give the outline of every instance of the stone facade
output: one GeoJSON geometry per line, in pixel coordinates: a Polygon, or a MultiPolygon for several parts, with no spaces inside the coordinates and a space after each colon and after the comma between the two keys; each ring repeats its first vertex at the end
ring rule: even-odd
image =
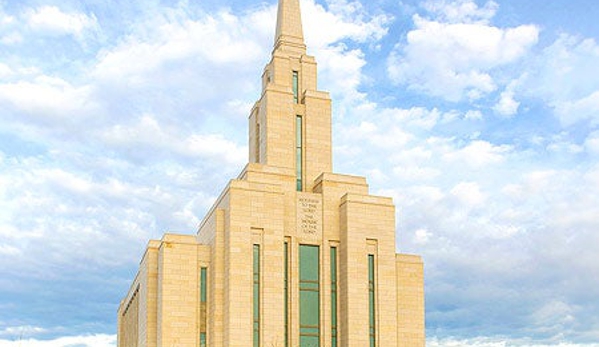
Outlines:
{"type": "Polygon", "coordinates": [[[331,118],[331,101],[328,93],[317,90],[317,66],[314,58],[306,54],[302,30],[299,0],[280,0],[274,49],[262,77],[263,92],[249,116],[249,162],[237,179],[231,180],[202,222],[196,236],[165,234],[161,241],[151,240],[141,261],[139,271],[118,311],[118,347],[184,347],[223,346],[303,347],[322,346],[364,347],[425,347],[423,265],[421,257],[395,253],[395,209],[391,198],[370,196],[366,178],[332,173],[331,118]]]}

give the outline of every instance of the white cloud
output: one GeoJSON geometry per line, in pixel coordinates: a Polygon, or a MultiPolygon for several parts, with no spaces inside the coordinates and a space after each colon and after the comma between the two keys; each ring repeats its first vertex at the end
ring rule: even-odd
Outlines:
{"type": "Polygon", "coordinates": [[[383,14],[370,16],[358,1],[336,0],[328,2],[328,10],[313,1],[302,2],[302,9],[304,25],[304,34],[309,54],[316,56],[319,64],[319,88],[331,92],[338,108],[335,112],[342,117],[349,112],[349,108],[364,102],[366,95],[358,90],[364,80],[362,69],[367,63],[362,49],[349,49],[345,41],[374,44],[387,34],[390,17],[383,14]]]}
{"type": "Polygon", "coordinates": [[[534,320],[540,325],[550,327],[557,324],[570,323],[574,320],[575,309],[574,309],[569,305],[563,302],[556,300],[554,300],[546,303],[532,314],[534,320]]]}
{"type": "Polygon", "coordinates": [[[413,242],[416,244],[423,245],[429,242],[430,239],[432,235],[430,232],[425,229],[419,229],[415,231],[414,236],[413,242]]]}
{"type": "Polygon", "coordinates": [[[476,182],[461,182],[454,187],[450,191],[453,196],[458,199],[459,202],[468,207],[475,207],[480,205],[484,203],[486,199],[485,195],[481,190],[479,186],[476,182]]]}
{"type": "MultiPolygon", "coordinates": [[[[0,2],[0,43],[7,45],[20,41],[21,37],[14,29],[14,27],[17,21],[15,17],[6,13],[3,8],[4,3],[0,2]]],[[[0,73],[0,77],[2,76],[0,73]]]]}
{"type": "Polygon", "coordinates": [[[168,68],[167,64],[191,62],[196,59],[205,63],[223,67],[228,64],[248,64],[255,63],[262,55],[263,50],[257,36],[253,34],[248,41],[248,33],[253,24],[254,17],[237,17],[227,12],[222,12],[216,17],[209,16],[195,20],[165,14],[154,17],[143,23],[144,29],[150,31],[150,34],[142,32],[136,35],[132,35],[116,47],[110,50],[101,53],[94,73],[96,77],[114,79],[127,78],[131,84],[149,83],[146,78],[157,72],[163,72],[168,68]]]}
{"type": "Polygon", "coordinates": [[[86,31],[97,28],[97,20],[94,15],[90,16],[82,13],[66,13],[61,11],[58,7],[52,6],[43,6],[38,8],[30,10],[24,16],[30,28],[40,34],[45,35],[72,35],[78,38],[82,37],[86,31]]]}
{"type": "Polygon", "coordinates": [[[384,109],[384,114],[388,113],[396,122],[407,125],[428,130],[432,129],[444,116],[438,109],[434,108],[431,110],[421,107],[413,107],[409,109],[384,109]]]}
{"type": "Polygon", "coordinates": [[[569,126],[582,121],[588,121],[596,125],[598,121],[599,103],[599,67],[596,63],[599,59],[599,46],[594,39],[585,39],[563,34],[549,46],[545,48],[519,82],[518,90],[521,94],[531,97],[540,98],[548,105],[554,109],[557,117],[564,126],[569,126]]]}
{"type": "Polygon", "coordinates": [[[161,125],[158,120],[149,115],[144,115],[135,123],[131,125],[116,125],[100,134],[103,143],[118,148],[136,149],[149,155],[152,151],[155,155],[157,151],[167,151],[168,153],[188,157],[210,158],[214,160],[222,160],[228,164],[234,164],[241,167],[247,159],[247,147],[240,147],[235,143],[226,139],[221,135],[208,134],[210,135],[194,134],[184,136],[180,128],[171,128],[161,125]]]}
{"type": "Polygon", "coordinates": [[[431,347],[512,347],[597,347],[597,343],[583,343],[553,342],[541,343],[530,341],[530,339],[521,339],[505,337],[479,337],[458,339],[454,337],[440,338],[432,336],[434,337],[427,337],[426,347],[431,347]]]}
{"type": "Polygon", "coordinates": [[[22,253],[22,251],[18,248],[10,245],[6,245],[0,244],[0,255],[9,256],[14,256],[21,255],[22,253]]]}
{"type": "MultiPolygon", "coordinates": [[[[328,11],[313,1],[302,1],[302,13],[304,24],[304,32],[309,49],[317,51],[322,48],[339,41],[343,39],[349,39],[361,43],[372,41],[377,41],[386,35],[388,30],[386,26],[390,22],[390,17],[384,14],[380,14],[375,16],[368,16],[360,2],[344,0],[336,0],[328,2],[328,11]]],[[[317,54],[320,60],[321,54],[317,54]]]]}
{"type": "Polygon", "coordinates": [[[571,125],[582,120],[589,120],[594,125],[599,124],[599,90],[587,96],[577,100],[568,101],[564,101],[556,104],[556,113],[557,115],[565,126],[571,125]]]}
{"type": "Polygon", "coordinates": [[[6,64],[0,63],[0,78],[5,78],[11,75],[12,73],[12,69],[8,66],[6,64]]]}
{"type": "Polygon", "coordinates": [[[524,25],[512,28],[501,28],[492,26],[486,22],[494,13],[494,3],[490,2],[485,9],[479,10],[473,1],[461,1],[450,5],[446,2],[427,4],[434,10],[432,14],[447,13],[439,18],[428,19],[415,14],[413,18],[415,29],[407,33],[407,43],[397,45],[387,62],[390,75],[395,83],[408,85],[412,89],[451,101],[459,101],[465,99],[476,100],[496,90],[498,86],[493,75],[493,69],[515,62],[525,56],[538,39],[539,29],[533,25],[524,25]],[[448,9],[457,6],[453,11],[448,9]]]}
{"type": "Polygon", "coordinates": [[[20,347],[24,346],[31,347],[70,347],[74,346],[81,347],[116,347],[116,335],[97,334],[95,335],[69,336],[49,340],[28,339],[18,340],[0,340],[0,347],[20,347]]]}
{"type": "Polygon", "coordinates": [[[488,23],[495,15],[498,9],[498,4],[493,1],[488,1],[482,8],[478,6],[476,2],[472,0],[459,0],[455,1],[441,0],[429,0],[424,3],[423,7],[438,18],[445,22],[452,23],[488,23]]]}
{"type": "Polygon", "coordinates": [[[181,14],[170,15],[166,13],[149,18],[140,24],[141,29],[128,37],[115,47],[99,53],[97,62],[91,73],[98,82],[107,98],[114,99],[111,103],[120,103],[132,98],[137,98],[138,94],[147,95],[160,90],[167,94],[174,90],[180,90],[178,96],[168,99],[156,98],[147,102],[155,108],[165,107],[171,113],[174,107],[166,104],[178,100],[176,108],[189,108],[189,112],[200,110],[222,113],[219,109],[226,105],[231,99],[258,93],[257,84],[258,78],[263,55],[268,49],[261,37],[248,34],[259,16],[236,17],[227,12],[221,12],[217,17],[207,16],[195,20],[181,14]]]}
{"type": "Polygon", "coordinates": [[[507,315],[523,329],[508,327],[493,330],[498,334],[512,336],[509,340],[487,337],[478,341],[473,340],[429,339],[429,346],[542,346],[545,338],[548,346],[560,341],[594,341],[592,334],[584,337],[598,322],[593,313],[598,307],[586,301],[588,287],[593,280],[583,275],[598,271],[595,248],[582,245],[597,245],[596,226],[597,200],[599,176],[594,171],[580,172],[566,170],[556,171],[532,171],[527,174],[521,168],[515,169],[511,158],[503,166],[507,168],[512,167],[512,174],[504,175],[496,169],[488,170],[475,181],[461,181],[446,187],[447,179],[439,179],[432,183],[438,187],[424,189],[412,185],[397,187],[396,200],[399,212],[399,248],[408,252],[418,251],[428,260],[428,283],[436,283],[427,290],[427,321],[437,328],[435,336],[463,336],[475,330],[502,326],[501,320],[507,315]],[[510,197],[496,191],[499,182],[512,182],[503,189],[510,197]],[[467,321],[469,328],[453,324],[456,320],[467,321]],[[538,286],[549,278],[552,286],[538,286]],[[536,336],[532,339],[517,339],[524,336],[536,336]],[[491,304],[496,300],[502,301],[503,305],[491,304]]]}
{"type": "Polygon", "coordinates": [[[341,117],[349,111],[342,108],[350,105],[365,99],[365,95],[357,90],[363,81],[362,69],[366,63],[362,50],[354,50],[348,51],[346,45],[340,44],[339,45],[329,46],[318,49],[316,53],[318,56],[319,67],[323,73],[320,84],[331,90],[333,98],[339,101],[341,117]]]}
{"type": "Polygon", "coordinates": [[[472,120],[481,120],[483,119],[483,115],[481,111],[479,110],[469,110],[464,116],[465,119],[472,120]]]}
{"type": "Polygon", "coordinates": [[[35,335],[49,331],[45,328],[34,326],[9,326],[0,330],[0,336],[28,336],[35,335]]]}
{"type": "Polygon", "coordinates": [[[22,80],[14,83],[0,84],[0,104],[4,104],[5,109],[13,109],[25,113],[31,119],[36,119],[43,122],[45,118],[61,119],[72,118],[79,118],[89,114],[96,106],[90,96],[91,90],[89,86],[73,86],[68,82],[60,78],[43,75],[39,75],[31,81],[22,80]]]}
{"type": "Polygon", "coordinates": [[[0,28],[7,26],[14,23],[15,22],[15,18],[5,13],[2,8],[2,4],[0,4],[0,28]]]}
{"type": "Polygon", "coordinates": [[[595,131],[589,135],[585,141],[585,148],[591,153],[595,154],[599,154],[599,131],[595,131]]]}
{"type": "Polygon", "coordinates": [[[400,179],[410,181],[415,180],[420,181],[427,180],[431,180],[439,177],[442,173],[441,171],[435,168],[425,167],[420,167],[412,165],[406,166],[398,166],[393,169],[393,173],[400,179]]]}
{"type": "Polygon", "coordinates": [[[443,156],[446,161],[453,162],[462,162],[474,168],[481,168],[488,165],[498,164],[505,160],[505,155],[509,153],[512,149],[510,146],[504,145],[496,146],[486,141],[476,140],[461,148],[455,151],[447,153],[443,156]]]}
{"type": "Polygon", "coordinates": [[[499,102],[493,107],[494,111],[503,116],[510,117],[515,115],[518,111],[520,104],[521,103],[515,100],[515,85],[516,84],[512,83],[501,93],[499,102]]]}

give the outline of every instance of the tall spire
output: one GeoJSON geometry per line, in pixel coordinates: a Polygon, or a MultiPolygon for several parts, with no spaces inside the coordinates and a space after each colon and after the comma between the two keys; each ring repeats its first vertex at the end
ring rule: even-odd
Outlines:
{"type": "Polygon", "coordinates": [[[276,32],[275,39],[275,48],[285,44],[298,47],[305,48],[299,0],[279,0],[276,32]]]}

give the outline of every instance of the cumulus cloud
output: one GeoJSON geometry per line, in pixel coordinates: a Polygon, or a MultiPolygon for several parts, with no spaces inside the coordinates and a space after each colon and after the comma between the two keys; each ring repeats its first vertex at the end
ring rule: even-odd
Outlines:
{"type": "Polygon", "coordinates": [[[34,347],[69,347],[73,346],[82,347],[112,347],[116,346],[116,335],[97,334],[95,335],[72,336],[62,337],[50,340],[41,340],[26,338],[27,339],[11,340],[0,340],[0,345],[3,347],[19,347],[23,346],[34,347]]]}
{"type": "Polygon", "coordinates": [[[469,0],[459,0],[455,1],[439,0],[438,1],[431,0],[424,2],[423,7],[429,12],[438,18],[449,23],[481,23],[486,24],[494,17],[499,6],[495,1],[487,1],[483,7],[479,7],[476,2],[469,0]]]}
{"type": "Polygon", "coordinates": [[[461,149],[444,154],[444,159],[451,162],[462,162],[473,168],[480,168],[487,165],[501,163],[504,159],[506,154],[511,150],[510,146],[502,145],[497,146],[485,141],[476,140],[470,143],[461,149]]]}
{"type": "MultiPolygon", "coordinates": [[[[392,196],[397,206],[398,233],[397,246],[402,252],[423,253],[427,266],[427,322],[437,336],[474,337],[473,331],[484,331],[487,336],[512,336],[512,338],[431,339],[428,343],[437,346],[542,346],[572,340],[591,346],[596,334],[590,333],[599,323],[592,312],[598,307],[586,300],[585,287],[593,286],[583,274],[597,272],[596,260],[592,250],[578,243],[599,244],[590,217],[596,213],[599,176],[589,162],[579,169],[565,168],[543,161],[538,152],[523,149],[510,143],[502,144],[487,133],[472,132],[470,123],[485,123],[483,112],[499,112],[491,108],[461,112],[416,108],[387,108],[371,103],[355,109],[350,117],[358,122],[338,128],[338,145],[344,172],[382,172],[387,174],[368,177],[377,194],[392,196]],[[505,317],[510,317],[510,324],[505,324],[505,317]]],[[[550,150],[548,143],[572,142],[569,134],[550,136],[541,151],[550,150]]],[[[512,78],[504,88],[514,102],[521,89],[512,78]]],[[[591,132],[583,148],[592,154],[596,136],[591,132]]],[[[554,151],[562,161],[576,154],[571,151],[554,151]]],[[[513,105],[504,118],[520,107],[513,105]]]]}
{"type": "Polygon", "coordinates": [[[336,115],[342,117],[349,112],[348,108],[363,103],[367,95],[358,90],[364,81],[363,68],[366,64],[366,60],[363,49],[349,48],[348,43],[375,44],[388,33],[388,26],[391,20],[390,16],[384,14],[370,15],[359,1],[335,0],[327,3],[327,9],[313,1],[302,1],[302,10],[304,21],[304,34],[309,53],[317,57],[319,66],[319,88],[330,91],[338,106],[336,115]]]}
{"type": "Polygon", "coordinates": [[[0,63],[0,78],[4,78],[7,77],[12,74],[12,69],[8,66],[6,64],[0,63]]]}
{"type": "Polygon", "coordinates": [[[565,125],[571,125],[581,120],[589,120],[593,126],[599,124],[599,90],[587,96],[580,99],[560,102],[555,105],[556,114],[565,125]]]}
{"type": "Polygon", "coordinates": [[[387,61],[390,76],[395,83],[408,86],[412,89],[437,97],[456,102],[464,99],[475,100],[497,90],[498,85],[493,75],[493,69],[516,62],[528,53],[530,49],[538,41],[539,29],[533,25],[524,25],[512,28],[499,28],[488,23],[495,13],[496,4],[491,2],[481,9],[472,0],[466,0],[455,3],[443,2],[428,2],[425,7],[431,11],[432,19],[417,14],[412,17],[415,28],[407,34],[406,42],[398,44],[387,61]]]}
{"type": "Polygon", "coordinates": [[[163,150],[171,156],[176,155],[187,157],[209,158],[215,160],[223,160],[229,164],[234,164],[241,168],[247,158],[247,147],[243,147],[232,141],[225,139],[222,135],[214,134],[192,134],[186,137],[179,128],[171,129],[161,125],[154,117],[145,114],[136,123],[129,125],[116,125],[108,129],[100,135],[104,144],[118,148],[124,148],[146,154],[150,152],[156,153],[163,150]]]}
{"type": "MultiPolygon", "coordinates": [[[[16,24],[17,20],[14,15],[10,15],[4,11],[4,4],[0,2],[0,43],[5,45],[9,45],[21,41],[22,39],[21,35],[14,28],[16,24]]],[[[0,77],[2,76],[0,73],[0,77]]]]}
{"type": "Polygon", "coordinates": [[[450,192],[459,202],[468,207],[474,207],[482,204],[486,200],[486,196],[481,191],[479,185],[475,182],[461,182],[452,188],[450,192]]]}
{"type": "Polygon", "coordinates": [[[462,347],[466,346],[473,347],[595,347],[596,343],[571,343],[563,342],[553,343],[549,342],[545,343],[536,343],[524,338],[522,339],[515,339],[503,337],[479,337],[466,339],[452,338],[454,337],[444,338],[430,337],[432,338],[427,338],[427,347],[462,347]]]}
{"type": "Polygon", "coordinates": [[[76,117],[83,117],[90,114],[93,110],[95,106],[94,101],[90,99],[91,89],[87,86],[77,87],[61,78],[42,75],[36,76],[32,81],[23,80],[13,83],[0,84],[0,104],[4,104],[5,109],[13,109],[45,124],[44,118],[51,117],[56,121],[56,118],[65,119],[76,117]]]}
{"type": "Polygon", "coordinates": [[[47,329],[41,327],[33,326],[10,326],[4,328],[0,330],[0,336],[18,336],[16,335],[25,336],[29,336],[39,334],[47,331],[47,329]]]}
{"type": "Polygon", "coordinates": [[[93,15],[89,16],[82,13],[66,13],[57,7],[53,6],[42,6],[34,9],[28,10],[24,16],[28,26],[33,30],[43,35],[57,36],[64,35],[72,35],[78,38],[82,37],[86,31],[94,29],[98,27],[97,18],[93,15]]]}
{"type": "Polygon", "coordinates": [[[425,229],[419,229],[415,231],[413,240],[414,244],[423,245],[430,241],[431,233],[425,229]]]}
{"type": "Polygon", "coordinates": [[[588,152],[592,153],[593,154],[599,154],[599,131],[595,131],[589,135],[585,141],[585,146],[588,152]]]}
{"type": "Polygon", "coordinates": [[[142,32],[138,35],[132,35],[120,44],[112,49],[101,52],[98,63],[95,67],[94,75],[101,79],[116,79],[123,78],[128,79],[130,84],[149,83],[147,79],[157,73],[169,71],[168,64],[189,62],[193,63],[195,59],[207,64],[224,66],[230,64],[238,64],[249,65],[258,61],[266,50],[261,47],[260,35],[248,35],[256,18],[261,16],[240,18],[228,12],[222,12],[215,16],[207,16],[194,20],[186,19],[178,9],[174,14],[162,13],[150,18],[140,24],[148,33],[142,32]],[[241,40],[249,36],[250,40],[241,40]]]}
{"type": "Polygon", "coordinates": [[[503,116],[509,117],[513,116],[518,113],[520,102],[515,100],[515,92],[516,84],[517,83],[513,82],[505,88],[505,90],[501,93],[500,98],[497,104],[493,108],[494,111],[503,116]]]}
{"type": "Polygon", "coordinates": [[[540,55],[535,58],[534,62],[527,72],[520,80],[518,90],[528,97],[540,98],[548,105],[553,108],[557,117],[563,126],[567,127],[582,122],[587,121],[596,126],[599,107],[599,68],[596,63],[599,58],[599,46],[594,39],[578,37],[566,34],[562,34],[550,45],[543,49],[540,55]]]}
{"type": "Polygon", "coordinates": [[[308,1],[302,2],[302,10],[304,18],[309,19],[304,25],[305,33],[307,44],[311,49],[318,49],[347,38],[356,42],[363,43],[379,40],[387,34],[388,30],[387,25],[391,19],[389,15],[381,14],[372,16],[368,14],[361,3],[357,1],[345,0],[333,0],[328,2],[328,11],[314,1],[308,1]]]}
{"type": "Polygon", "coordinates": [[[464,116],[465,119],[472,120],[479,120],[483,119],[483,115],[481,111],[479,110],[468,110],[464,116]]]}

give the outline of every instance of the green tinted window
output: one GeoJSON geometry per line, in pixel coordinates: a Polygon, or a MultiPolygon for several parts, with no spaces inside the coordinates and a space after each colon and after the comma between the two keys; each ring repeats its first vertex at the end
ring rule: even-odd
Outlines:
{"type": "Polygon", "coordinates": [[[303,153],[302,148],[303,124],[301,116],[297,115],[296,118],[296,171],[297,187],[297,191],[302,191],[303,188],[302,181],[303,153]]]}
{"type": "Polygon", "coordinates": [[[200,270],[200,316],[199,320],[200,342],[200,347],[205,347],[206,345],[207,307],[207,267],[201,267],[200,270]]]}
{"type": "Polygon", "coordinates": [[[293,71],[292,86],[294,98],[294,102],[297,103],[298,103],[299,99],[298,77],[298,73],[297,71],[293,71]]]}
{"type": "Polygon", "coordinates": [[[253,248],[253,347],[260,347],[260,245],[254,245],[253,248]]]}
{"type": "Polygon", "coordinates": [[[205,303],[207,300],[207,268],[203,267],[201,268],[200,289],[200,302],[205,303]]]}
{"type": "Polygon", "coordinates": [[[284,341],[285,341],[284,346],[289,347],[289,312],[288,308],[289,302],[289,265],[288,267],[289,261],[289,243],[285,242],[284,245],[284,316],[285,314],[284,320],[285,326],[284,341]]]}
{"type": "Polygon", "coordinates": [[[300,261],[300,269],[299,273],[300,281],[299,285],[300,293],[300,347],[320,347],[320,321],[319,280],[319,246],[300,245],[299,257],[300,261]]]}
{"type": "Polygon", "coordinates": [[[334,246],[330,250],[330,265],[331,287],[331,347],[337,347],[337,250],[334,246]]]}
{"type": "Polygon", "coordinates": [[[375,302],[375,270],[374,255],[368,255],[368,271],[369,293],[369,333],[370,347],[375,347],[376,343],[376,335],[375,302]]]}

